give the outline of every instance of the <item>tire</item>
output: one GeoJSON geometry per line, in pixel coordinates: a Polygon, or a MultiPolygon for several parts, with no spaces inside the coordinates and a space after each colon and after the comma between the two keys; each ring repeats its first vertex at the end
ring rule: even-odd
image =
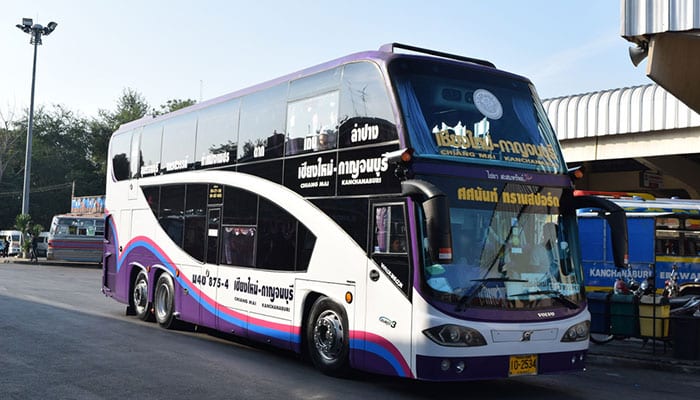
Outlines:
{"type": "Polygon", "coordinates": [[[616,338],[614,337],[616,336],[609,334],[599,334],[591,333],[590,336],[590,341],[596,344],[604,344],[609,342],[616,338]]]}
{"type": "Polygon", "coordinates": [[[164,273],[159,277],[154,290],[154,309],[155,319],[161,327],[168,329],[175,329],[178,320],[175,317],[175,294],[173,281],[171,275],[164,273]]]}
{"type": "Polygon", "coordinates": [[[321,297],[315,301],[310,311],[306,326],[306,346],[310,357],[315,367],[325,374],[332,376],[344,376],[349,370],[349,333],[347,317],[343,308],[331,300],[325,297],[321,297]]]}
{"type": "Polygon", "coordinates": [[[133,283],[130,305],[136,317],[144,321],[152,320],[151,305],[149,301],[149,294],[148,290],[149,286],[148,275],[145,271],[140,271],[133,283]]]}

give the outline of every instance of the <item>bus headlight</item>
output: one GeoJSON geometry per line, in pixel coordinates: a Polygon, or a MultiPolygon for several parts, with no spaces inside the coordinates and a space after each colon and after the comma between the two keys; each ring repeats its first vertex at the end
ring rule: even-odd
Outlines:
{"type": "Polygon", "coordinates": [[[462,326],[451,324],[447,324],[430,328],[423,331],[426,336],[436,343],[444,346],[463,347],[482,346],[486,345],[486,341],[482,335],[477,330],[462,326]]]}
{"type": "Polygon", "coordinates": [[[590,321],[585,321],[572,326],[566,331],[566,332],[561,340],[563,342],[574,342],[579,341],[588,340],[589,335],[590,321]]]}

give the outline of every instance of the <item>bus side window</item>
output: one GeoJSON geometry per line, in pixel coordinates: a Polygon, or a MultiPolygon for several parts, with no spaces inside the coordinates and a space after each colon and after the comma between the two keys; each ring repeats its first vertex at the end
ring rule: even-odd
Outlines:
{"type": "Polygon", "coordinates": [[[690,236],[690,233],[686,233],[684,244],[685,256],[695,256],[700,255],[700,237],[696,236],[690,236]]]}
{"type": "Polygon", "coordinates": [[[403,209],[402,205],[393,205],[389,206],[380,206],[375,208],[375,228],[373,248],[375,253],[406,253],[406,233],[403,209]]]}
{"type": "Polygon", "coordinates": [[[677,240],[662,238],[657,238],[655,248],[656,246],[656,255],[678,255],[679,245],[677,240]]]}

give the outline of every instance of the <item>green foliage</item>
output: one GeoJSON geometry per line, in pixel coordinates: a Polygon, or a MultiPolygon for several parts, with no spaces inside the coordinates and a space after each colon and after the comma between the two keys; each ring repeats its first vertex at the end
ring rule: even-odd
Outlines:
{"type": "Polygon", "coordinates": [[[153,110],[153,115],[160,115],[175,111],[192,105],[196,104],[196,101],[192,99],[183,100],[177,99],[169,99],[164,105],[160,105],[160,110],[153,110]]]}
{"type": "MultiPolygon", "coordinates": [[[[99,110],[97,117],[85,118],[61,105],[35,108],[34,117],[32,162],[31,167],[29,213],[37,224],[27,227],[31,219],[17,221],[15,217],[21,211],[28,110],[22,118],[14,118],[12,113],[0,113],[0,228],[4,229],[20,222],[26,225],[22,232],[32,230],[37,226],[49,226],[51,219],[54,215],[69,212],[73,184],[75,188],[74,196],[100,195],[104,194],[108,146],[111,135],[122,125],[146,116],[151,107],[140,93],[127,87],[118,99],[114,110],[99,110]]],[[[194,104],[194,99],[180,100],[174,99],[161,106],[162,112],[170,112],[194,104]]]]}
{"type": "Polygon", "coordinates": [[[27,233],[30,228],[30,226],[32,219],[30,215],[28,214],[18,214],[15,218],[15,228],[20,231],[23,235],[23,236],[27,233]]]}

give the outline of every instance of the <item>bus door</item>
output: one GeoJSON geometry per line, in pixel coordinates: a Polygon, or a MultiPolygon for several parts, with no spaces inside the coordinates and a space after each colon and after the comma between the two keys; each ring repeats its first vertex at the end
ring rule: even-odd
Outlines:
{"type": "MultiPolygon", "coordinates": [[[[411,349],[412,313],[411,303],[412,283],[412,269],[409,254],[410,245],[408,231],[406,202],[393,200],[389,202],[377,201],[371,203],[370,216],[370,246],[367,272],[365,324],[367,351],[376,353],[379,348],[382,354],[377,354],[395,368],[400,365],[405,365],[404,360],[410,363],[411,349]],[[396,353],[395,349],[399,351],[405,360],[390,359],[396,353]]],[[[370,370],[384,371],[387,366],[369,362],[364,366],[370,370]]],[[[394,371],[399,375],[403,375],[406,371],[394,371]]]]}
{"type": "Polygon", "coordinates": [[[104,248],[103,249],[103,291],[110,292],[116,289],[115,287],[117,272],[117,262],[119,253],[113,228],[114,221],[113,223],[114,216],[108,215],[105,220],[104,248]]]}
{"type": "Polygon", "coordinates": [[[208,208],[207,229],[207,249],[206,262],[209,264],[218,265],[219,243],[219,237],[221,221],[221,208],[208,208]]]}

